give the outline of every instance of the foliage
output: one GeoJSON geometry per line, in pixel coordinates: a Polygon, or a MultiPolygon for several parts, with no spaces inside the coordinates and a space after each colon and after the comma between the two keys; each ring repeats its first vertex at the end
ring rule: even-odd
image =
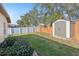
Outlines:
{"type": "Polygon", "coordinates": [[[27,39],[23,37],[19,37],[15,42],[13,46],[30,46],[31,48],[31,44],[29,43],[27,43],[29,42],[25,40],[27,39]]]}
{"type": "Polygon", "coordinates": [[[53,21],[53,22],[59,19],[63,19],[64,17],[61,13],[57,12],[55,12],[51,17],[51,21],[53,21]]]}
{"type": "Polygon", "coordinates": [[[48,25],[49,24],[51,25],[51,23],[53,23],[53,21],[56,21],[57,19],[64,18],[64,19],[69,20],[71,21],[72,19],[75,19],[73,17],[77,18],[79,14],[79,4],[75,4],[74,2],[73,4],[70,4],[71,3],[63,4],[64,3],[60,4],[60,3],[39,3],[39,4],[35,4],[34,8],[30,10],[27,14],[26,14],[23,17],[21,17],[21,19],[20,19],[20,23],[18,23],[19,21],[16,23],[20,25],[23,25],[23,26],[32,26],[33,25],[33,26],[36,26],[39,25],[40,23],[43,23],[43,24],[48,25]],[[20,24],[21,23],[21,24],[20,24]]]}
{"type": "Polygon", "coordinates": [[[33,8],[33,10],[30,10],[29,13],[25,14],[19,18],[21,19],[17,21],[17,25],[18,23],[21,27],[21,25],[24,26],[36,26],[38,23],[38,19],[37,15],[38,17],[38,13],[37,9],[33,8]]]}
{"type": "Polygon", "coordinates": [[[1,43],[0,47],[5,48],[6,47],[11,46],[15,43],[16,39],[16,37],[8,37],[3,41],[5,42],[1,43]]]}
{"type": "Polygon", "coordinates": [[[32,55],[34,50],[29,42],[25,41],[27,39],[16,36],[14,36],[12,37],[5,38],[7,39],[1,44],[0,51],[0,55],[3,56],[31,56],[32,55]]]}
{"type": "Polygon", "coordinates": [[[13,47],[1,48],[0,51],[0,55],[3,56],[31,56],[33,52],[33,48],[32,48],[28,46],[29,47],[25,46],[11,46],[13,47]]]}
{"type": "Polygon", "coordinates": [[[52,25],[52,23],[57,20],[60,19],[64,19],[64,17],[60,12],[56,12],[54,13],[50,16],[47,18],[46,22],[49,22],[46,24],[50,24],[51,27],[52,25]],[[48,21],[48,19],[49,19],[49,20],[48,21]]]}

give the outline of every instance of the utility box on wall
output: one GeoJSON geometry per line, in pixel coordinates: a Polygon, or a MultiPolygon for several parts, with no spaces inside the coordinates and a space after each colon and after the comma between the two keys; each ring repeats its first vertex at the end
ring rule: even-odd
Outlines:
{"type": "Polygon", "coordinates": [[[70,21],[64,20],[65,19],[60,19],[56,21],[53,23],[53,36],[59,38],[64,38],[62,39],[69,38],[70,38],[70,21]]]}

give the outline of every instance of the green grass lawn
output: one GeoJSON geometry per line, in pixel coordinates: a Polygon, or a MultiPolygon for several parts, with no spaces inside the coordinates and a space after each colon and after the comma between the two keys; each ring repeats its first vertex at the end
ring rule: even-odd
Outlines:
{"type": "Polygon", "coordinates": [[[26,40],[32,44],[32,46],[38,54],[38,55],[45,56],[74,56],[72,55],[76,56],[79,55],[79,49],[78,48],[74,48],[61,43],[55,42],[57,41],[50,40],[46,38],[40,36],[38,35],[31,34],[27,35],[22,35],[21,37],[25,38],[26,40]]]}
{"type": "Polygon", "coordinates": [[[37,32],[32,34],[38,35],[42,37],[44,37],[57,42],[70,46],[75,48],[79,48],[79,44],[75,41],[71,39],[61,39],[63,38],[59,39],[55,37],[54,38],[52,34],[45,33],[37,32]]]}

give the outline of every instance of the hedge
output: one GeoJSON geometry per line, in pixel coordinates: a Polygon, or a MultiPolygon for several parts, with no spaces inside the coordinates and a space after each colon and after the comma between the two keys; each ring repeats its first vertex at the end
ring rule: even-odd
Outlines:
{"type": "Polygon", "coordinates": [[[7,38],[6,38],[4,42],[0,45],[0,55],[3,56],[31,56],[32,55],[34,50],[29,42],[27,42],[26,38],[16,37],[9,37],[7,38]]]}

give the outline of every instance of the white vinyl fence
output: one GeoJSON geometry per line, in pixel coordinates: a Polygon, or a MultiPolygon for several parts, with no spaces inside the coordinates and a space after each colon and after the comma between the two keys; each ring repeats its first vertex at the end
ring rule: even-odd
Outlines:
{"type": "Polygon", "coordinates": [[[11,34],[24,34],[36,32],[36,28],[38,27],[33,26],[31,27],[18,27],[12,28],[8,28],[8,32],[9,36],[11,34]]]}

